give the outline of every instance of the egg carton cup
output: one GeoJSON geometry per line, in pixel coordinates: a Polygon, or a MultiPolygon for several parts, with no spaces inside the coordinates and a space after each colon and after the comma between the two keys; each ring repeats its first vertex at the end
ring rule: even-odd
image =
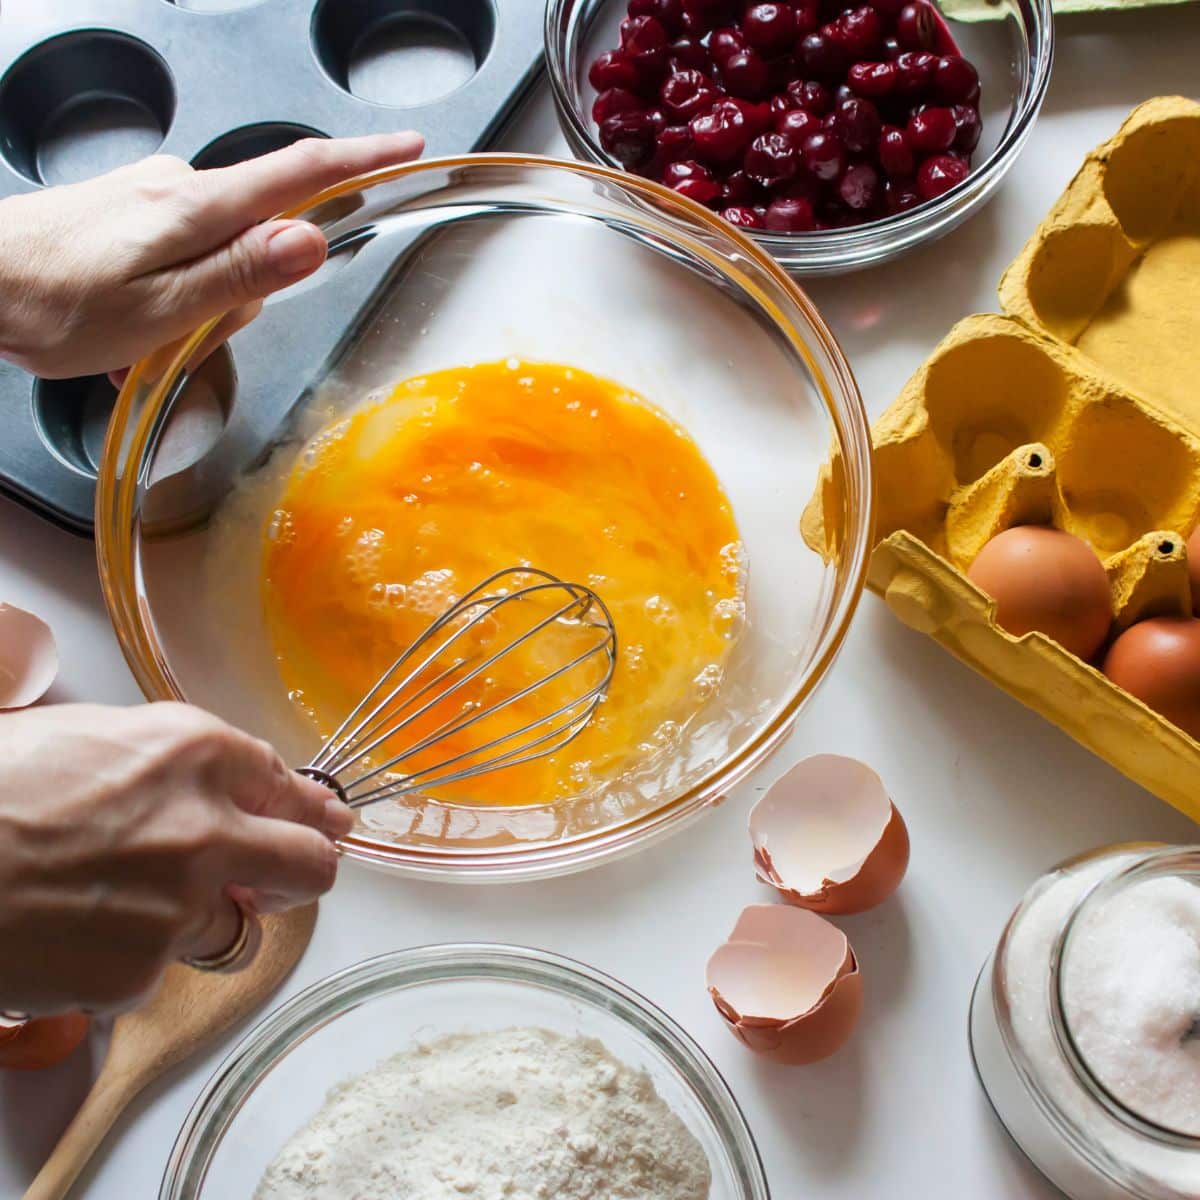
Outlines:
{"type": "MultiPolygon", "coordinates": [[[[994,602],[966,578],[966,570],[985,542],[1014,525],[1050,523],[1089,542],[1103,561],[1111,585],[1116,633],[1144,617],[1192,613],[1185,540],[1200,518],[1200,309],[1195,300],[1196,263],[1200,263],[1200,104],[1167,96],[1137,107],[1112,139],[1094,150],[1003,278],[999,290],[1005,315],[974,315],[956,325],[872,428],[878,507],[868,584],[908,626],[922,632],[1127,775],[1194,819],[1200,820],[1200,744],[1041,632],[1015,637],[996,625],[994,602]]],[[[807,544],[828,557],[839,551],[825,536],[841,498],[840,462],[828,461],[801,524],[807,544]]]]}
{"type": "MultiPolygon", "coordinates": [[[[209,0],[0,0],[0,198],[106,170],[123,137],[126,149],[175,155],[201,167],[224,166],[274,150],[307,136],[341,137],[414,128],[425,134],[428,156],[466,153],[492,143],[539,78],[542,55],[541,6],[532,0],[263,0],[219,11],[209,0]],[[358,57],[405,27],[421,27],[464,47],[476,64],[474,74],[448,94],[426,104],[398,107],[363,100],[351,92],[351,69],[358,57]]],[[[74,532],[91,533],[96,471],[115,394],[103,377],[44,382],[0,361],[0,489],[74,532]]],[[[439,56],[424,59],[436,73],[439,56]]]]}

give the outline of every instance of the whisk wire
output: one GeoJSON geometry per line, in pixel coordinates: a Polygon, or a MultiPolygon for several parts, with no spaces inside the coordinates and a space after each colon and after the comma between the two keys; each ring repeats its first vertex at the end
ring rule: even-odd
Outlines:
{"type": "MultiPolygon", "coordinates": [[[[406,702],[394,711],[389,711],[389,705],[395,701],[408,683],[413,681],[448,648],[474,625],[488,616],[501,604],[525,598],[534,593],[551,588],[556,585],[540,584],[500,597],[474,601],[473,605],[487,603],[488,607],[455,633],[384,698],[363,724],[369,723],[377,712],[383,712],[372,728],[363,733],[361,724],[348,738],[346,748],[352,749],[355,760],[365,758],[381,745],[444,702],[485,671],[545,628],[557,622],[579,604],[576,600],[562,607],[461,677],[443,693],[398,721],[394,718],[412,702],[406,702]],[[366,745],[360,743],[386,725],[385,730],[366,745]]],[[[431,734],[411,749],[405,757],[427,748],[431,734]]],[[[460,660],[438,678],[443,680],[469,660],[460,660]]],[[[472,714],[472,720],[482,720],[488,713],[472,714]]],[[[523,692],[509,699],[514,700],[527,693],[523,692]]],[[[438,736],[451,736],[448,732],[438,736]]]]}
{"type": "Polygon", "coordinates": [[[494,757],[487,762],[444,775],[437,773],[504,743],[544,723],[547,718],[532,722],[522,730],[495,740],[481,747],[473,748],[435,766],[414,772],[400,780],[379,786],[365,793],[356,790],[359,780],[347,790],[348,802],[355,808],[381,799],[400,795],[417,787],[434,787],[462,781],[485,773],[531,761],[553,753],[569,744],[586,726],[594,711],[594,704],[591,708],[520,748],[494,757]],[[545,746],[556,739],[555,745],[545,746]]]}
{"type": "Polygon", "coordinates": [[[328,784],[348,803],[356,808],[421,788],[441,786],[545,757],[568,745],[589,724],[609,687],[616,665],[616,634],[610,613],[598,595],[585,585],[567,583],[538,568],[516,567],[498,571],[469,590],[436,619],[406,648],[348,714],[303,772],[328,784]],[[377,766],[368,760],[375,751],[458,694],[474,680],[554,624],[569,624],[594,630],[597,638],[585,650],[488,706],[478,708],[468,702],[415,742],[377,766]],[[411,759],[478,726],[580,668],[597,655],[605,659],[601,673],[588,689],[516,728],[455,752],[447,759],[401,774],[399,768],[411,759]],[[441,666],[444,655],[501,607],[554,591],[565,592],[570,599],[498,648],[471,655],[459,651],[449,666],[441,666]],[[339,778],[357,763],[365,769],[350,782],[339,778]],[[521,587],[495,589],[496,585],[511,578],[523,580],[521,587]],[[422,678],[432,669],[437,672],[431,679],[422,678]]]}
{"type": "MultiPolygon", "coordinates": [[[[598,644],[579,655],[573,660],[518,691],[501,699],[486,709],[453,716],[421,740],[386,762],[375,767],[361,775],[357,782],[362,782],[394,768],[411,757],[422,752],[443,739],[454,736],[477,722],[481,722],[526,698],[583,663],[603,649],[598,644]]],[[[587,702],[595,694],[598,699],[599,689],[595,688],[583,697],[568,702],[553,712],[467,753],[471,754],[483,752],[518,737],[568,710],[587,702]]],[[[463,679],[444,695],[449,696],[461,685],[477,674],[478,670],[463,679]]],[[[363,754],[367,754],[379,743],[394,735],[390,733],[370,747],[364,749],[363,754]]],[[[496,656],[480,669],[484,669],[500,656],[496,656]]],[[[397,727],[402,730],[407,720],[397,727]]],[[[461,755],[449,762],[458,761],[461,755]]]]}
{"type": "MultiPolygon", "coordinates": [[[[476,597],[505,576],[518,574],[538,576],[548,581],[548,586],[566,587],[574,595],[578,589],[572,585],[565,585],[549,574],[534,568],[508,568],[494,574],[473,587],[433,621],[395,661],[358,703],[330,736],[322,749],[309,765],[316,769],[337,770],[335,764],[342,753],[374,732],[369,726],[383,714],[386,720],[386,708],[433,663],[441,652],[457,638],[488,617],[497,605],[517,597],[514,593],[507,593],[480,601],[476,597]],[[490,602],[492,607],[475,615],[447,642],[416,667],[385,696],[375,702],[375,707],[348,733],[347,728],[418,651],[464,612],[482,602],[490,602]]],[[[360,757],[364,751],[358,751],[355,757],[360,757]]]]}

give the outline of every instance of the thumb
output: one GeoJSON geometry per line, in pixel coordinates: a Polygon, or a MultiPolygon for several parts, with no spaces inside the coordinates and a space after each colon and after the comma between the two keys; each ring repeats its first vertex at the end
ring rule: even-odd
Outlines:
{"type": "Polygon", "coordinates": [[[328,249],[325,237],[316,226],[306,222],[279,220],[256,225],[216,250],[173,271],[179,294],[185,296],[192,323],[197,323],[229,309],[257,301],[308,276],[325,262],[328,249]]]}

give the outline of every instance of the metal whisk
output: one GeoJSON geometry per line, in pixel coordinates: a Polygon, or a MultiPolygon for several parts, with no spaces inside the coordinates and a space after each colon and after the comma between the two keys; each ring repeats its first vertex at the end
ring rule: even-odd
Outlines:
{"type": "Polygon", "coordinates": [[[349,806],[359,808],[413,791],[446,785],[551,755],[566,746],[588,725],[608,689],[616,663],[616,633],[610,612],[596,592],[534,568],[503,569],[477,585],[433,621],[378,680],[300,773],[327,785],[349,806]],[[536,656],[537,640],[554,636],[572,643],[568,662],[552,662],[516,690],[486,704],[466,697],[469,686],[510,655],[536,656]],[[580,680],[565,702],[555,695],[552,709],[497,732],[498,719],[517,711],[523,701],[555,692],[551,685],[577,672],[580,680]],[[474,734],[481,740],[435,763],[408,767],[414,760],[461,736],[474,734]],[[447,703],[455,711],[397,751],[395,740],[447,703]],[[532,616],[530,626],[498,641],[505,619],[519,615],[532,616]],[[371,759],[380,750],[382,762],[371,759]]]}

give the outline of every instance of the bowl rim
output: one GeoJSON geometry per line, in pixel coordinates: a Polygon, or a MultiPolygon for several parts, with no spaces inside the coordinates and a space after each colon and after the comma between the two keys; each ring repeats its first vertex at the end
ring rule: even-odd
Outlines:
{"type": "MultiPolygon", "coordinates": [[[[726,798],[728,791],[766,758],[790,732],[800,710],[828,672],[841,649],[864,588],[873,542],[875,500],[869,423],[861,395],[844,350],[808,295],[770,254],[707,208],[657,183],[607,166],[521,153],[490,153],[425,159],[361,175],[327,189],[280,215],[291,219],[345,195],[414,175],[520,167],[568,174],[617,187],[651,203],[638,206],[639,220],[655,222],[678,237],[681,230],[650,207],[665,209],[667,215],[700,227],[699,235],[728,243],[799,311],[829,366],[828,378],[799,333],[769,297],[763,301],[777,327],[809,367],[826,416],[833,428],[844,476],[853,480],[863,497],[856,511],[847,513],[845,534],[836,553],[844,567],[803,678],[774,715],[692,787],[652,809],[599,830],[560,841],[465,852],[381,844],[351,835],[340,844],[345,854],[363,863],[424,878],[468,882],[498,882],[566,874],[594,866],[671,834],[726,798]]],[[[140,689],[149,701],[187,701],[149,629],[140,595],[134,534],[137,493],[147,449],[152,445],[181,372],[223,318],[218,315],[180,342],[165,370],[151,357],[134,365],[120,391],[109,424],[97,480],[95,516],[96,550],[102,593],[120,648],[140,689]]],[[[695,247],[713,259],[716,255],[698,240],[695,247]]]]}
{"type": "Polygon", "coordinates": [[[213,1155],[245,1103],[284,1055],[331,1023],[373,999],[424,984],[472,979],[492,979],[537,987],[608,1012],[652,1045],[694,1094],[739,1176],[743,1200],[770,1200],[771,1193],[757,1144],[739,1103],[719,1069],[695,1039],[664,1010],[622,981],[581,961],[534,947],[503,943],[467,942],[432,944],[379,954],[325,976],[281,1004],[252,1027],[218,1065],[188,1112],[174,1142],[160,1183],[159,1200],[183,1200],[199,1196],[213,1155]]]}
{"type": "MultiPolygon", "coordinates": [[[[1025,67],[1007,124],[993,151],[959,183],[946,192],[907,211],[842,229],[789,233],[748,230],[749,238],[795,270],[821,274],[874,264],[948,231],[991,195],[1015,161],[1031,132],[1047,92],[1054,57],[1055,35],[1052,0],[1009,0],[1011,7],[1021,14],[1027,43],[1025,67]]],[[[590,121],[575,104],[557,34],[566,7],[589,0],[547,0],[543,29],[547,74],[560,127],[573,152],[584,160],[629,174],[601,146],[593,135],[590,121]]],[[[939,18],[946,20],[938,4],[939,18]]],[[[597,6],[606,0],[593,0],[597,6]]]]}

